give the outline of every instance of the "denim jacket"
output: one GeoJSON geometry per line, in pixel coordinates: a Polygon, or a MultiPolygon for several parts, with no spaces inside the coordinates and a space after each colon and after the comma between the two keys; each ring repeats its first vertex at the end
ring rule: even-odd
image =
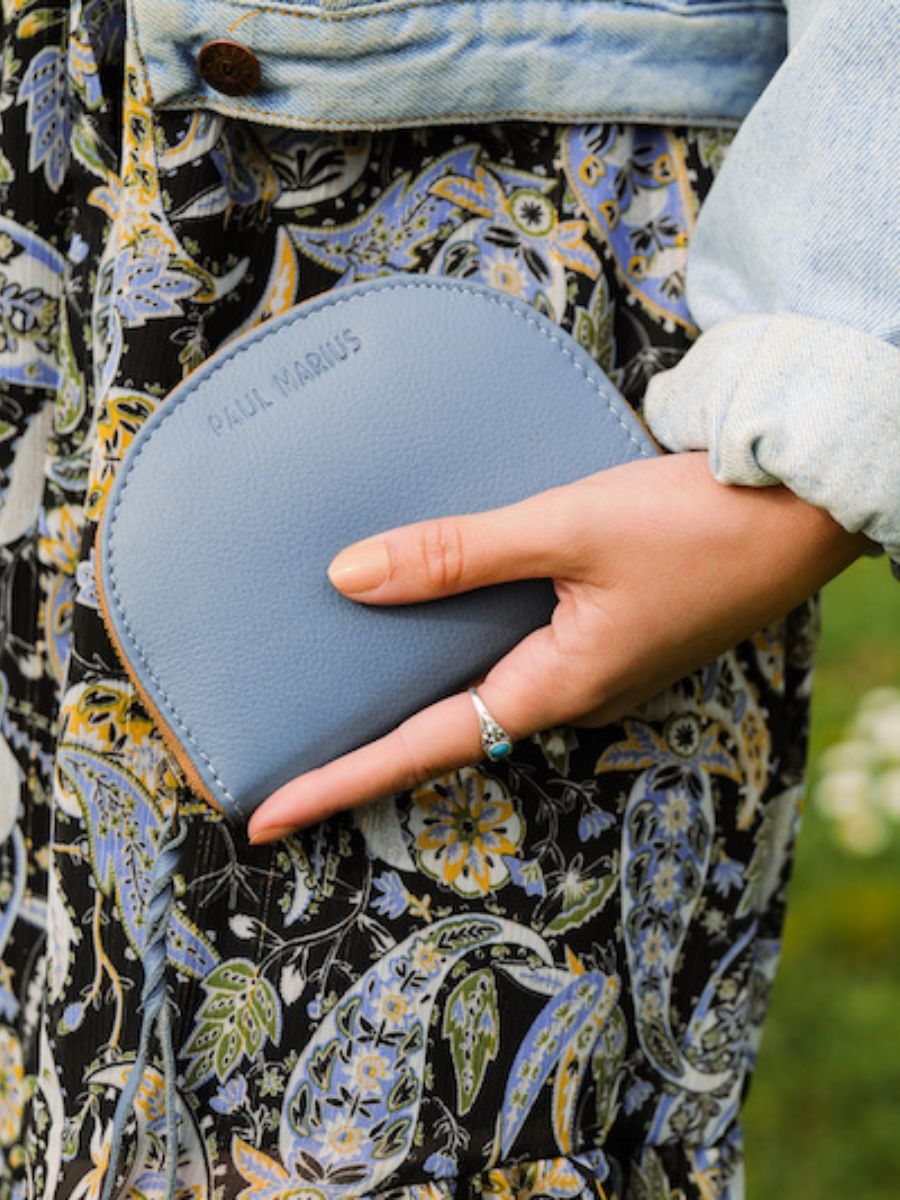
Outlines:
{"type": "Polygon", "coordinates": [[[308,128],[375,128],[496,119],[540,119],[568,122],[612,119],[735,125],[744,117],[786,54],[787,18],[782,0],[128,0],[155,105],[162,107],[206,107],[225,114],[308,128]],[[261,84],[247,96],[229,98],[208,84],[198,69],[197,54],[206,41],[230,36],[255,52],[262,66],[261,84]]]}
{"type": "Polygon", "coordinates": [[[826,509],[847,529],[863,531],[900,563],[900,194],[895,177],[900,155],[900,0],[448,0],[130,0],[130,13],[157,107],[204,108],[249,119],[304,128],[375,128],[494,119],[620,120],[742,126],[699,217],[688,257],[688,303],[702,334],[682,363],[652,380],[646,399],[646,417],[659,440],[672,449],[708,448],[715,476],[725,483],[759,485],[782,482],[806,500],[826,509]],[[238,40],[255,52],[262,66],[261,84],[245,97],[224,96],[203,80],[196,64],[201,45],[219,36],[238,40]]]}
{"type": "Polygon", "coordinates": [[[698,218],[688,259],[687,296],[691,313],[704,333],[678,366],[652,379],[646,398],[646,416],[659,441],[673,449],[709,448],[715,477],[725,483],[759,485],[782,482],[807,501],[825,509],[846,529],[863,532],[888,551],[900,580],[900,198],[895,165],[900,159],[900,0],[806,0],[790,54],[742,126],[698,218]]]}

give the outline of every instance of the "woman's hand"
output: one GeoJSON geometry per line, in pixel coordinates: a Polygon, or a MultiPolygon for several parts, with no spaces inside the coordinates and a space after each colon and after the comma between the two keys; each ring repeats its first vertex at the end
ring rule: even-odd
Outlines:
{"type": "MultiPolygon", "coordinates": [[[[753,489],[721,486],[711,477],[706,454],[677,454],[614,468],[494,511],[427,521],[384,532],[340,552],[328,571],[333,584],[348,597],[365,603],[392,604],[428,600],[499,582],[536,577],[552,577],[559,601],[548,624],[529,635],[495,665],[477,687],[495,719],[516,739],[561,724],[597,725],[615,719],[797,605],[860,554],[867,543],[783,488],[753,489]]],[[[266,843],[338,811],[414,785],[482,758],[477,716],[470,697],[461,692],[418,712],[382,738],[289,782],[267,799],[250,820],[250,841],[266,843]]]]}

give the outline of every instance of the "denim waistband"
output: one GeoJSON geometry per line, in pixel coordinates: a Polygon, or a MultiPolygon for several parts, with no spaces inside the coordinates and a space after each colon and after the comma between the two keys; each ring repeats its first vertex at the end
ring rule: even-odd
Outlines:
{"type": "Polygon", "coordinates": [[[604,120],[731,125],[741,122],[787,53],[785,7],[776,0],[523,0],[322,0],[322,4],[234,0],[128,0],[139,47],[145,61],[154,105],[159,108],[198,108],[296,128],[367,129],[501,119],[572,121],[604,120]],[[263,69],[260,86],[247,97],[226,97],[208,85],[197,70],[197,53],[207,41],[226,36],[254,50],[263,69]]]}

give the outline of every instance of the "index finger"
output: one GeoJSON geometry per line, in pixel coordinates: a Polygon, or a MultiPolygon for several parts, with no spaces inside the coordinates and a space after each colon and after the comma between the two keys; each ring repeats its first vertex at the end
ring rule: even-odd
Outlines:
{"type": "MultiPolygon", "coordinates": [[[[459,692],[416,713],[386,735],[285,784],[264,802],[249,821],[249,837],[253,845],[273,841],[343,810],[373,801],[389,793],[409,789],[431,778],[480,760],[483,756],[479,720],[470,695],[459,692]]],[[[493,716],[514,740],[551,726],[571,716],[569,689],[558,685],[565,672],[558,669],[551,626],[543,626],[524,639],[491,670],[479,686],[479,694],[493,716]]]]}

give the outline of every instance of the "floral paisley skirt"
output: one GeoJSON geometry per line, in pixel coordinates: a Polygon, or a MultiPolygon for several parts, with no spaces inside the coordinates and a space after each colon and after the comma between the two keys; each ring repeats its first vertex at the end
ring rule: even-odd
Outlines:
{"type": "MultiPolygon", "coordinates": [[[[287,131],[193,113],[152,113],[119,0],[63,4],[4,0],[0,160],[0,582],[0,1195],[98,1198],[108,1171],[112,1117],[138,1045],[148,878],[165,817],[178,805],[189,837],[168,943],[169,988],[175,1007],[180,1194],[198,1200],[501,1197],[735,1198],[743,1193],[739,1117],[776,962],[802,774],[814,611],[809,606],[743,644],[619,723],[597,730],[559,728],[519,742],[511,759],[458,771],[268,847],[254,847],[190,794],[106,637],[98,607],[91,540],[112,480],[133,435],[176,383],[229,337],[319,292],[385,273],[418,272],[467,277],[523,298],[576,336],[636,407],[652,373],[675,363],[695,337],[684,302],[684,255],[693,219],[728,142],[716,132],[629,126],[505,124],[343,135],[287,131]]],[[[165,1195],[162,1064],[152,1045],[121,1162],[121,1197],[165,1195]]]]}

